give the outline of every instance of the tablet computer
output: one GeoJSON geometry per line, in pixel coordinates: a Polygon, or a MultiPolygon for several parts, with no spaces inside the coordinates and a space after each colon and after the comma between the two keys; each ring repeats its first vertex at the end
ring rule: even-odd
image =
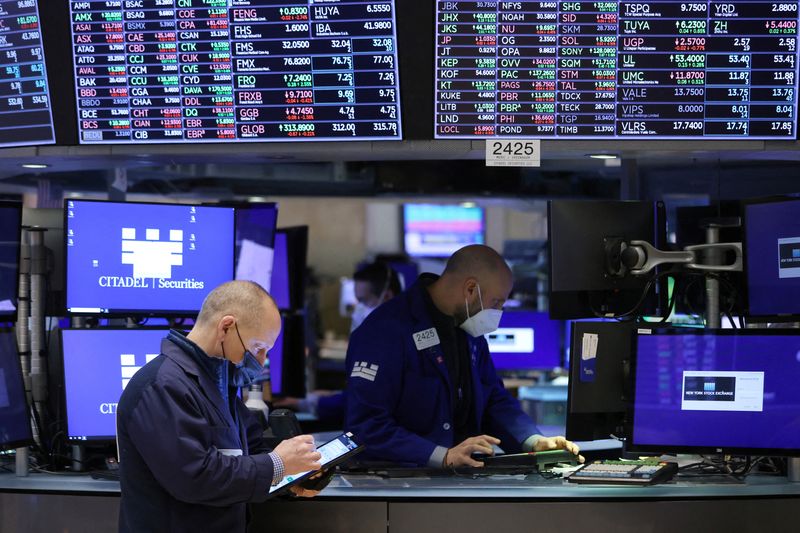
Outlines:
{"type": "Polygon", "coordinates": [[[352,433],[347,432],[341,435],[317,448],[317,450],[322,456],[320,462],[322,466],[320,470],[303,472],[298,474],[290,475],[285,476],[283,480],[270,488],[269,497],[283,493],[293,486],[307,479],[320,471],[328,470],[342,463],[363,450],[364,446],[358,443],[355,439],[352,433]]]}

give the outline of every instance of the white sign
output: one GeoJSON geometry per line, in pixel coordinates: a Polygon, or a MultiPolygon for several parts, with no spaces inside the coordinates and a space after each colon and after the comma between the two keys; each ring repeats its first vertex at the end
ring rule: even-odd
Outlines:
{"type": "Polygon", "coordinates": [[[493,139],[486,141],[486,145],[485,158],[487,167],[539,167],[541,158],[541,149],[539,140],[513,140],[493,139]]]}

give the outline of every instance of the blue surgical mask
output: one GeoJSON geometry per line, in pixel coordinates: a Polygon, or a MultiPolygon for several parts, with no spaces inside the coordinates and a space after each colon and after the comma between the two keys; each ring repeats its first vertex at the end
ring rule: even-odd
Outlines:
{"type": "Polygon", "coordinates": [[[238,325],[235,325],[237,334],[244,349],[244,355],[243,360],[236,364],[232,374],[231,383],[238,388],[247,387],[251,384],[262,374],[264,367],[252,353],[246,347],[242,339],[238,329],[238,325]]]}

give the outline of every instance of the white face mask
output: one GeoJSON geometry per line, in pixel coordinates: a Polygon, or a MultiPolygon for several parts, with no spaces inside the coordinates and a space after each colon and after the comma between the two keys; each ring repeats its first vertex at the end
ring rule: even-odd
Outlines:
{"type": "Polygon", "coordinates": [[[479,284],[477,286],[479,298],[481,306],[481,311],[470,317],[468,303],[465,297],[465,305],[468,318],[459,326],[462,329],[472,337],[479,337],[495,331],[499,326],[503,311],[495,309],[483,309],[482,298],[479,284]]]}
{"type": "Polygon", "coordinates": [[[351,333],[362,324],[369,314],[370,314],[378,307],[370,307],[363,303],[358,302],[355,307],[353,312],[351,316],[351,333]]]}
{"type": "Polygon", "coordinates": [[[351,333],[360,326],[367,317],[370,314],[381,305],[386,297],[391,279],[392,272],[387,265],[387,278],[382,291],[378,298],[379,303],[375,306],[371,307],[361,302],[357,303],[351,316],[351,327],[350,331],[351,333]]]}

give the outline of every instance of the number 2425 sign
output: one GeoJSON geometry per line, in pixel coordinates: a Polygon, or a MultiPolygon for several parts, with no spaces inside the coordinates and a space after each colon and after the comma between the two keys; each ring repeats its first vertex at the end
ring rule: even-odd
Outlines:
{"type": "Polygon", "coordinates": [[[486,166],[530,167],[536,167],[540,166],[540,157],[541,153],[539,140],[508,140],[496,139],[496,140],[486,140],[486,166]]]}

